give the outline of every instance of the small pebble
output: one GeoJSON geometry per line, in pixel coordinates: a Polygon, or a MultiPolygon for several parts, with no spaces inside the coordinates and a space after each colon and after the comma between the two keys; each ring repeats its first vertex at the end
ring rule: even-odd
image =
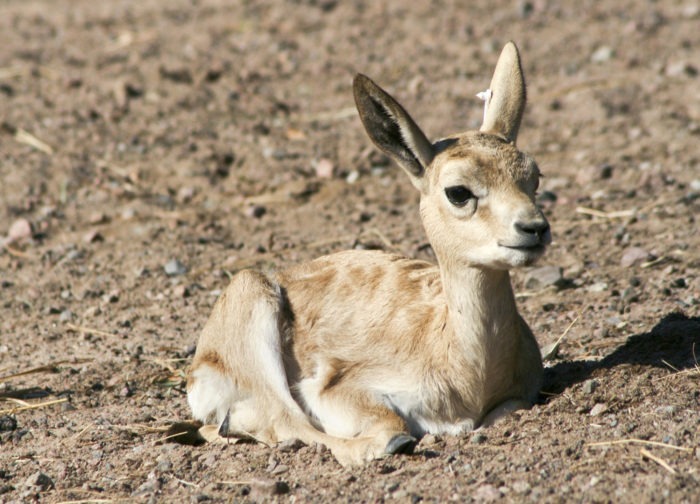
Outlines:
{"type": "Polygon", "coordinates": [[[685,61],[680,61],[669,64],[666,68],[665,72],[667,76],[672,77],[690,76],[691,77],[696,76],[698,72],[697,68],[690,63],[685,61]]]}
{"type": "Polygon", "coordinates": [[[609,285],[605,282],[597,282],[587,287],[587,289],[586,290],[591,293],[595,293],[604,292],[608,290],[609,289],[609,285]]]}
{"type": "Polygon", "coordinates": [[[12,431],[16,430],[18,425],[16,419],[13,417],[8,415],[0,416],[0,432],[5,432],[12,431]]]}
{"type": "Polygon", "coordinates": [[[598,386],[598,382],[593,379],[589,379],[591,380],[586,380],[583,384],[582,389],[585,394],[591,394],[595,391],[598,386]]]}
{"type": "Polygon", "coordinates": [[[105,241],[103,235],[98,231],[96,230],[92,230],[88,232],[83,236],[83,241],[86,243],[92,243],[101,242],[105,241]]]}
{"type": "Polygon", "coordinates": [[[249,497],[253,500],[264,500],[272,496],[288,494],[290,490],[289,486],[286,482],[260,478],[254,478],[250,483],[250,492],[249,497]]]}
{"type": "Polygon", "coordinates": [[[24,239],[32,237],[32,227],[30,222],[26,219],[21,218],[13,222],[9,229],[7,237],[10,243],[24,239]]]}
{"type": "Polygon", "coordinates": [[[592,53],[591,58],[591,62],[596,63],[603,63],[608,61],[613,58],[614,54],[614,50],[608,46],[602,46],[597,49],[592,53]]]}
{"type": "Polygon", "coordinates": [[[602,403],[596,403],[590,411],[590,416],[598,416],[608,410],[607,405],[606,405],[602,403]]]}
{"type": "Polygon", "coordinates": [[[178,276],[183,275],[187,273],[187,267],[177,259],[172,259],[164,265],[164,270],[167,276],[178,276]]]}
{"type": "Polygon", "coordinates": [[[285,452],[296,452],[305,445],[300,439],[292,438],[294,439],[288,439],[281,442],[277,445],[278,451],[285,452]]]}
{"type": "Polygon", "coordinates": [[[25,482],[25,486],[32,487],[38,487],[41,491],[45,491],[50,489],[54,487],[54,482],[49,476],[39,471],[29,476],[25,482]]]}
{"type": "Polygon", "coordinates": [[[528,482],[520,480],[513,483],[512,486],[513,491],[520,494],[524,494],[528,492],[531,488],[530,484],[528,482]]]}
{"type": "Polygon", "coordinates": [[[624,250],[619,264],[623,267],[630,267],[641,263],[646,261],[650,259],[650,254],[645,250],[639,247],[630,247],[624,250]]]}
{"type": "Polygon", "coordinates": [[[70,322],[73,318],[73,312],[70,310],[63,310],[60,314],[58,319],[62,322],[70,322]]]}
{"type": "Polygon", "coordinates": [[[500,500],[503,494],[495,486],[488,484],[479,487],[473,494],[473,499],[478,502],[495,502],[500,500]]]}
{"type": "Polygon", "coordinates": [[[624,289],[621,295],[621,300],[625,303],[633,303],[639,301],[639,296],[634,288],[630,287],[624,289]]]}
{"type": "Polygon", "coordinates": [[[536,290],[551,286],[561,287],[564,283],[562,268],[557,266],[543,266],[534,269],[527,273],[525,280],[525,287],[530,290],[536,290]]]}
{"type": "Polygon", "coordinates": [[[108,218],[104,212],[99,211],[93,213],[89,215],[88,220],[89,224],[98,224],[102,223],[107,222],[108,218]]]}
{"type": "Polygon", "coordinates": [[[317,177],[322,178],[333,178],[334,165],[329,159],[323,158],[316,163],[315,170],[317,177]]]}
{"type": "Polygon", "coordinates": [[[470,443],[475,444],[481,444],[485,443],[488,439],[486,435],[480,432],[476,432],[478,433],[475,433],[471,436],[470,443]]]}
{"type": "Polygon", "coordinates": [[[190,296],[190,291],[188,287],[184,285],[177,285],[173,290],[173,296],[176,298],[186,298],[190,296]]]}
{"type": "Polygon", "coordinates": [[[273,469],[269,472],[273,475],[277,475],[285,473],[289,471],[289,466],[283,464],[279,464],[273,469]]]}
{"type": "Polygon", "coordinates": [[[248,217],[256,218],[260,218],[265,215],[267,211],[266,207],[259,205],[254,205],[247,207],[244,214],[248,217]]]}

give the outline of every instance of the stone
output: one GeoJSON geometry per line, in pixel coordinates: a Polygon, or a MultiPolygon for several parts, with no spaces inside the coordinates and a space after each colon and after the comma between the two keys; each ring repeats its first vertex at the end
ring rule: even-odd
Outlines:
{"type": "Polygon", "coordinates": [[[10,227],[7,236],[9,243],[32,237],[32,227],[30,222],[26,219],[21,218],[14,221],[10,227]]]}
{"type": "Polygon", "coordinates": [[[278,495],[283,495],[289,493],[290,489],[288,484],[283,481],[278,481],[261,478],[255,478],[250,483],[250,493],[249,495],[252,500],[265,500],[270,497],[278,495]]]}
{"type": "Polygon", "coordinates": [[[41,491],[46,491],[51,489],[54,487],[54,483],[52,479],[47,475],[39,471],[29,476],[25,482],[25,486],[30,487],[37,488],[41,491]]]}
{"type": "Polygon", "coordinates": [[[172,259],[164,265],[164,270],[167,276],[178,276],[183,275],[187,273],[187,267],[177,259],[172,259]]]}
{"type": "Polygon", "coordinates": [[[473,495],[473,499],[478,502],[495,502],[500,500],[503,494],[495,486],[488,484],[483,485],[476,490],[473,495]]]}
{"type": "Polygon", "coordinates": [[[531,290],[538,290],[550,286],[561,287],[564,282],[562,268],[557,266],[543,266],[534,269],[528,272],[525,278],[525,288],[531,290]]]}
{"type": "Polygon", "coordinates": [[[277,446],[277,449],[282,452],[295,452],[304,446],[304,443],[300,440],[296,438],[288,439],[279,443],[277,446]]]}
{"type": "Polygon", "coordinates": [[[317,177],[322,178],[333,178],[334,165],[329,159],[323,158],[317,162],[315,166],[315,170],[317,177]]]}
{"type": "Polygon", "coordinates": [[[0,416],[0,432],[7,432],[16,430],[18,425],[16,419],[13,417],[8,415],[0,416]]]}
{"type": "Polygon", "coordinates": [[[252,205],[247,207],[245,211],[245,216],[253,218],[260,218],[265,215],[267,211],[266,207],[259,205],[252,205]]]}
{"type": "Polygon", "coordinates": [[[601,46],[592,53],[591,58],[591,62],[596,63],[603,63],[608,61],[612,59],[614,55],[614,51],[611,47],[607,46],[601,46]]]}
{"type": "Polygon", "coordinates": [[[595,391],[598,386],[598,382],[593,379],[589,379],[591,380],[586,380],[583,384],[582,389],[585,394],[591,394],[595,391]]]}
{"type": "Polygon", "coordinates": [[[596,403],[593,407],[589,412],[590,416],[598,416],[603,413],[608,409],[606,404],[600,403],[596,403]]]}
{"type": "Polygon", "coordinates": [[[624,250],[622,256],[620,260],[620,265],[625,268],[633,266],[649,260],[651,256],[650,256],[649,252],[639,247],[629,247],[624,250]]]}

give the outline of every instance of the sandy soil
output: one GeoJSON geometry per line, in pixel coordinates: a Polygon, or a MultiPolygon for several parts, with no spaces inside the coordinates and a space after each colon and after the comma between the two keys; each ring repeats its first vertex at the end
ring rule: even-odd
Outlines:
{"type": "Polygon", "coordinates": [[[555,2],[551,1],[416,1],[411,3],[319,0],[228,2],[219,0],[167,1],[6,0],[0,9],[0,502],[137,501],[188,502],[243,500],[318,501],[696,502],[700,493],[700,224],[700,8],[692,0],[555,2]],[[280,268],[329,252],[356,247],[378,247],[425,259],[432,257],[417,215],[417,196],[401,172],[370,146],[352,106],[351,79],[358,70],[371,76],[399,98],[433,138],[478,126],[483,108],[474,95],[487,86],[499,50],[509,38],[519,42],[531,97],[518,144],[536,157],[545,176],[540,198],[553,227],[554,243],[540,265],[561,267],[564,279],[542,287],[537,269],[513,274],[521,309],[543,347],[563,337],[558,357],[549,363],[540,403],[477,435],[423,439],[412,456],[399,456],[345,470],[321,447],[238,445],[192,447],[162,441],[170,424],[190,419],[182,381],[202,324],[230,274],[244,267],[280,268]]]}

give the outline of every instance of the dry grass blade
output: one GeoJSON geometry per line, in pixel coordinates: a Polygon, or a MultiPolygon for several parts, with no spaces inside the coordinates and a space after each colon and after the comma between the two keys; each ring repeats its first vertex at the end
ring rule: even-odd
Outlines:
{"type": "Polygon", "coordinates": [[[199,484],[190,482],[187,481],[176,477],[173,477],[173,479],[174,479],[180,483],[181,483],[186,486],[194,487],[195,488],[199,488],[200,486],[199,484]]]}
{"type": "Polygon", "coordinates": [[[27,406],[31,406],[31,403],[29,403],[20,399],[15,398],[11,397],[4,397],[0,396],[0,400],[3,401],[12,402],[21,406],[22,407],[27,406]]]}
{"type": "Polygon", "coordinates": [[[697,375],[700,376],[700,368],[695,351],[695,343],[692,347],[692,352],[695,363],[694,367],[690,369],[679,370],[667,362],[663,361],[666,365],[675,370],[676,372],[666,376],[655,378],[653,382],[665,380],[672,378],[677,378],[677,377],[686,375],[693,376],[697,375]]]}
{"type": "Polygon", "coordinates": [[[551,360],[556,358],[560,344],[563,339],[568,333],[574,325],[579,319],[581,315],[577,315],[575,319],[569,324],[562,334],[555,343],[551,345],[547,345],[541,349],[542,356],[543,360],[551,360]]]}
{"type": "Polygon", "coordinates": [[[6,67],[4,68],[0,68],[0,80],[4,80],[22,76],[27,74],[31,71],[27,68],[23,67],[6,67]]]}
{"type": "Polygon", "coordinates": [[[23,143],[49,155],[53,154],[53,148],[33,135],[26,131],[20,128],[18,128],[15,133],[14,137],[17,142],[23,143]]]}
{"type": "Polygon", "coordinates": [[[607,212],[601,211],[594,209],[586,207],[577,207],[575,210],[576,213],[609,219],[625,218],[633,216],[637,214],[637,210],[633,209],[617,211],[607,212]]]}
{"type": "Polygon", "coordinates": [[[54,364],[45,365],[33,368],[27,370],[12,374],[3,376],[0,376],[0,380],[8,380],[19,377],[37,373],[48,372],[54,373],[58,371],[57,367],[58,365],[67,362],[65,361],[60,361],[54,364]]]}
{"type": "Polygon", "coordinates": [[[59,371],[58,366],[65,364],[79,364],[84,363],[89,361],[89,359],[66,360],[60,360],[53,363],[40,366],[16,373],[0,376],[0,380],[4,381],[19,377],[37,373],[48,372],[55,373],[59,371]]]}
{"type": "Polygon", "coordinates": [[[357,112],[355,107],[347,107],[338,110],[303,116],[300,121],[307,122],[328,122],[355,117],[357,112]]]}
{"type": "Polygon", "coordinates": [[[14,248],[7,244],[3,244],[2,247],[12,256],[25,259],[30,257],[31,256],[27,253],[22,251],[14,248]]]}
{"type": "Polygon", "coordinates": [[[641,455],[645,458],[647,458],[655,462],[661,466],[673,475],[677,474],[676,470],[671,467],[666,461],[654,455],[646,449],[642,448],[640,450],[641,455]]]}
{"type": "Polygon", "coordinates": [[[65,326],[70,330],[75,332],[86,333],[100,336],[113,337],[118,335],[104,331],[93,328],[83,326],[79,326],[71,323],[69,323],[65,326]]]}
{"type": "Polygon", "coordinates": [[[22,411],[33,409],[37,409],[61,403],[67,402],[69,400],[66,398],[62,398],[60,399],[54,400],[41,403],[33,404],[25,406],[22,406],[4,410],[0,410],[0,414],[13,414],[22,411]]]}
{"type": "MultiPolygon", "coordinates": [[[[56,504],[86,504],[93,503],[97,504],[102,503],[106,503],[119,502],[111,499],[84,499],[80,500],[61,501],[56,504]]],[[[123,500],[126,501],[126,499],[123,500]]]]}
{"type": "Polygon", "coordinates": [[[591,447],[602,446],[619,445],[628,444],[638,444],[650,446],[661,447],[692,453],[692,449],[677,446],[665,443],[645,440],[633,438],[623,439],[611,441],[607,441],[588,443],[585,445],[591,447]]]}

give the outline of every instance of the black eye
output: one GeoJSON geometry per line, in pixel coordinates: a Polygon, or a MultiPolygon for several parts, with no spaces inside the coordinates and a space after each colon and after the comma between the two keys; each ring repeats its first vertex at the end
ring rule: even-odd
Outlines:
{"type": "Polygon", "coordinates": [[[445,188],[445,193],[449,201],[454,205],[458,207],[464,206],[471,199],[475,197],[472,192],[464,186],[453,186],[445,188]]]}

